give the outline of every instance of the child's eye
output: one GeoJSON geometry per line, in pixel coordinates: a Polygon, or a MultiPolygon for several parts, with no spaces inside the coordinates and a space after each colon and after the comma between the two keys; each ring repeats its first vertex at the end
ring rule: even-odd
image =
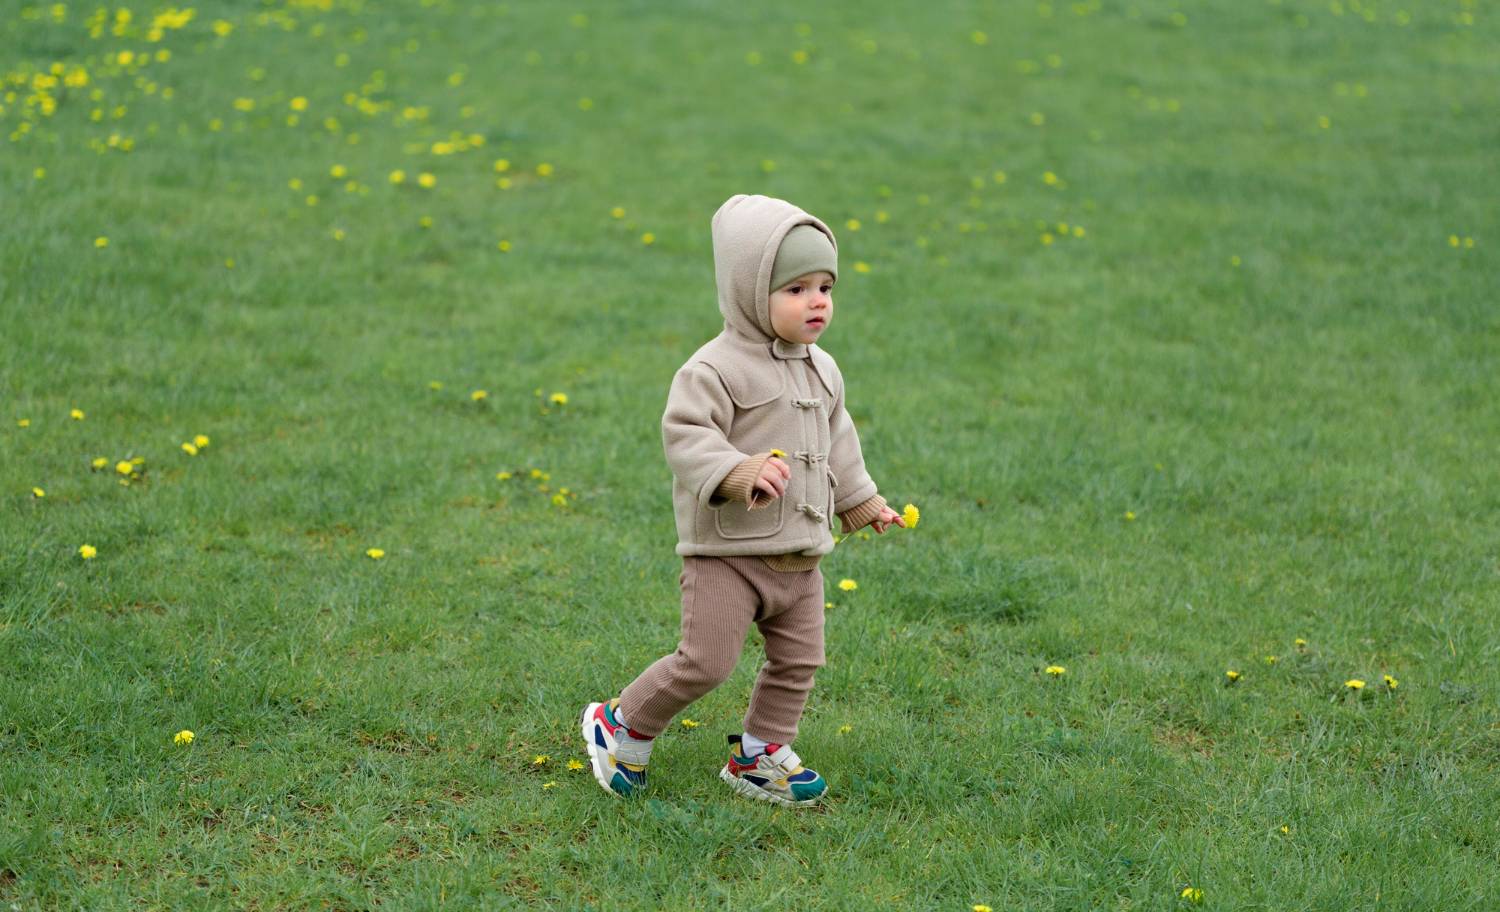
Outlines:
{"type": "Polygon", "coordinates": [[[833,285],[825,285],[820,288],[825,293],[831,292],[833,285]]]}
{"type": "Polygon", "coordinates": [[[801,290],[801,286],[792,286],[787,289],[788,294],[799,294],[801,290]]]}

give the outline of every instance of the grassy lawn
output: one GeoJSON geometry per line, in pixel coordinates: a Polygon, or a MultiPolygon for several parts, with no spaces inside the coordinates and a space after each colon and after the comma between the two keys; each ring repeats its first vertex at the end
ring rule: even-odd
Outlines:
{"type": "Polygon", "coordinates": [[[1490,0],[1308,0],[698,5],[240,0],[173,10],[0,0],[0,825],[0,900],[5,908],[769,909],[1490,910],[1500,901],[1500,386],[1499,11],[1490,0]],[[837,315],[821,343],[840,363],[870,472],[891,504],[922,509],[918,528],[852,536],[827,558],[827,653],[795,747],[831,784],[827,805],[802,812],[745,802],[716,778],[762,656],[753,632],[735,675],[659,738],[645,798],[612,799],[586,770],[576,716],[675,647],[679,630],[676,541],[659,422],[673,371],[720,326],[708,218],[738,191],[786,197],[832,224],[842,247],[837,315]]]}

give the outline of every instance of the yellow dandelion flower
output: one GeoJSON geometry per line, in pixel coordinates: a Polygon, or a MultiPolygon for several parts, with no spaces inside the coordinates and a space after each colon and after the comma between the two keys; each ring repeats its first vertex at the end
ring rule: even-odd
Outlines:
{"type": "Polygon", "coordinates": [[[544,790],[553,788],[557,785],[556,781],[549,781],[544,783],[542,787],[544,790]]]}
{"type": "Polygon", "coordinates": [[[552,165],[546,162],[538,164],[536,171],[537,175],[543,177],[547,177],[553,174],[554,169],[552,165]]]}
{"type": "Polygon", "coordinates": [[[856,272],[863,274],[868,274],[872,268],[869,263],[862,261],[856,261],[853,267],[856,272]]]}
{"type": "Polygon", "coordinates": [[[567,769],[574,771],[586,768],[586,764],[575,758],[570,758],[567,764],[567,769]]]}
{"type": "Polygon", "coordinates": [[[1241,673],[1236,670],[1228,670],[1224,673],[1229,683],[1236,683],[1241,677],[1241,673]]]}
{"type": "Polygon", "coordinates": [[[1136,514],[1132,511],[1126,511],[1123,518],[1127,521],[1134,521],[1136,518],[1136,514]]]}
{"type": "Polygon", "coordinates": [[[854,579],[844,578],[838,584],[839,588],[844,591],[852,591],[858,588],[858,584],[854,579]]]}
{"type": "Polygon", "coordinates": [[[30,419],[26,418],[22,418],[17,420],[17,426],[20,428],[26,428],[30,426],[30,419]]]}
{"type": "Polygon", "coordinates": [[[226,37],[234,30],[234,25],[226,20],[220,19],[213,23],[212,28],[216,35],[220,37],[226,37]]]}
{"type": "Polygon", "coordinates": [[[109,243],[109,238],[106,236],[99,236],[95,238],[94,243],[95,247],[101,249],[107,247],[109,243]]]}
{"type": "Polygon", "coordinates": [[[508,171],[512,165],[507,159],[501,159],[497,159],[493,164],[494,171],[498,173],[508,171]]]}
{"type": "Polygon", "coordinates": [[[984,904],[975,904],[971,906],[972,912],[992,912],[991,907],[984,904]]]}
{"type": "Polygon", "coordinates": [[[496,474],[497,480],[503,481],[508,480],[512,477],[512,473],[508,471],[501,471],[496,474]]]}
{"type": "Polygon", "coordinates": [[[1044,232],[1040,237],[1040,242],[1045,246],[1049,246],[1053,243],[1055,239],[1054,235],[1049,232],[1044,232]]]}
{"type": "Polygon", "coordinates": [[[920,518],[920,511],[915,505],[908,503],[903,510],[903,519],[908,529],[914,528],[917,524],[920,518]]]}
{"type": "Polygon", "coordinates": [[[144,464],[145,460],[144,456],[136,456],[131,458],[130,463],[134,466],[138,467],[144,464]]]}
{"type": "Polygon", "coordinates": [[[646,245],[650,245],[653,244],[656,238],[653,232],[646,232],[641,235],[641,242],[646,245]]]}
{"type": "Polygon", "coordinates": [[[429,389],[436,391],[443,389],[444,385],[441,381],[435,380],[431,380],[428,384],[429,389]]]}
{"type": "Polygon", "coordinates": [[[175,744],[182,745],[187,745],[193,743],[195,736],[191,730],[184,729],[175,734],[173,740],[175,744]]]}
{"type": "Polygon", "coordinates": [[[79,555],[84,560],[94,559],[97,555],[97,549],[93,546],[88,544],[84,544],[79,547],[79,555]]]}
{"type": "Polygon", "coordinates": [[[191,442],[183,442],[181,445],[181,450],[190,456],[196,456],[199,452],[198,447],[191,442]]]}
{"type": "Polygon", "coordinates": [[[472,401],[481,401],[487,398],[488,392],[483,389],[477,389],[472,391],[470,395],[472,401]]]}
{"type": "Polygon", "coordinates": [[[1064,666],[1056,665],[1050,665],[1045,668],[1046,675],[1059,676],[1066,673],[1066,669],[1064,666]]]}
{"type": "Polygon", "coordinates": [[[197,434],[192,441],[195,446],[201,449],[208,446],[211,442],[209,437],[207,435],[197,434]]]}
{"type": "Polygon", "coordinates": [[[405,182],[406,178],[406,172],[402,169],[395,169],[389,173],[388,179],[392,185],[399,185],[405,182]]]}
{"type": "Polygon", "coordinates": [[[511,250],[512,246],[510,240],[503,239],[497,242],[497,248],[502,252],[507,252],[511,250]]]}
{"type": "Polygon", "coordinates": [[[854,232],[860,230],[862,224],[859,219],[851,218],[846,221],[846,226],[850,232],[854,232]]]}
{"type": "Polygon", "coordinates": [[[549,755],[543,754],[538,754],[533,757],[532,762],[532,766],[541,766],[546,764],[550,759],[549,755]]]}
{"type": "Polygon", "coordinates": [[[690,729],[698,727],[701,723],[689,718],[683,718],[680,723],[683,728],[690,729]]]}
{"type": "Polygon", "coordinates": [[[1035,126],[1041,126],[1045,124],[1046,120],[1044,114],[1040,112],[1033,112],[1029,117],[1030,123],[1035,126]]]}
{"type": "Polygon", "coordinates": [[[294,111],[302,112],[307,110],[308,102],[306,98],[302,96],[296,96],[289,100],[289,107],[294,111]]]}
{"type": "Polygon", "coordinates": [[[1179,895],[1182,898],[1194,903],[1201,903],[1203,896],[1203,891],[1199,888],[1189,886],[1184,888],[1179,895]]]}
{"type": "Polygon", "coordinates": [[[1388,689],[1393,690],[1397,688],[1399,684],[1399,681],[1389,674],[1383,675],[1383,681],[1388,689]]]}
{"type": "Polygon", "coordinates": [[[1264,663],[1268,665],[1272,665],[1276,664],[1278,660],[1278,656],[1274,655],[1266,655],[1263,659],[1264,663]]]}
{"type": "Polygon", "coordinates": [[[779,458],[786,458],[786,453],[778,448],[774,448],[769,451],[769,455],[779,458]]]}
{"type": "Polygon", "coordinates": [[[1279,829],[1280,832],[1285,835],[1289,835],[1290,831],[1288,825],[1282,825],[1279,829]]]}
{"type": "Polygon", "coordinates": [[[1365,685],[1365,681],[1358,679],[1350,679],[1345,682],[1345,686],[1349,689],[1355,691],[1361,690],[1365,685]]]}
{"type": "Polygon", "coordinates": [[[85,412],[83,410],[76,408],[72,408],[70,411],[70,418],[74,420],[84,420],[85,416],[85,412]]]}
{"type": "Polygon", "coordinates": [[[418,183],[421,187],[429,189],[435,186],[437,182],[437,178],[431,172],[421,172],[418,177],[418,183]]]}
{"type": "Polygon", "coordinates": [[[39,499],[45,497],[45,490],[39,487],[34,486],[31,490],[34,497],[39,499]]]}
{"type": "Polygon", "coordinates": [[[567,502],[566,494],[558,493],[552,496],[551,501],[555,506],[565,506],[567,502]]]}
{"type": "Polygon", "coordinates": [[[1044,183],[1050,186],[1056,185],[1059,181],[1059,177],[1053,172],[1049,171],[1045,171],[1042,178],[1044,183]]]}
{"type": "Polygon", "coordinates": [[[367,549],[366,553],[368,557],[374,560],[381,560],[385,555],[384,549],[372,548],[367,549]]]}
{"type": "Polygon", "coordinates": [[[130,461],[122,460],[116,463],[115,468],[116,472],[122,475],[129,475],[133,472],[134,468],[133,464],[130,461]]]}
{"type": "Polygon", "coordinates": [[[541,479],[545,477],[546,473],[539,469],[534,468],[530,470],[530,477],[534,479],[541,479]]]}
{"type": "Polygon", "coordinates": [[[336,179],[341,179],[347,176],[348,170],[346,166],[342,164],[334,164],[330,169],[330,176],[336,179]]]}
{"type": "Polygon", "coordinates": [[[551,394],[550,401],[555,404],[562,405],[568,403],[568,398],[566,394],[561,392],[551,394]]]}
{"type": "Polygon", "coordinates": [[[101,456],[94,458],[91,462],[92,469],[102,469],[108,466],[108,462],[107,457],[101,456]]]}
{"type": "Polygon", "coordinates": [[[838,734],[847,734],[852,732],[852,725],[848,724],[844,724],[838,728],[838,734]]]}
{"type": "Polygon", "coordinates": [[[1299,637],[1294,640],[1294,646],[1300,649],[1305,648],[1308,644],[1307,640],[1299,637]]]}
{"type": "Polygon", "coordinates": [[[824,606],[826,610],[830,610],[834,608],[834,603],[831,601],[826,601],[824,606]]]}
{"type": "Polygon", "coordinates": [[[622,207],[616,206],[609,211],[612,218],[621,219],[626,215],[626,210],[622,207]]]}
{"type": "Polygon", "coordinates": [[[970,37],[972,42],[977,45],[986,45],[989,40],[988,35],[982,31],[976,30],[971,33],[970,37]]]}

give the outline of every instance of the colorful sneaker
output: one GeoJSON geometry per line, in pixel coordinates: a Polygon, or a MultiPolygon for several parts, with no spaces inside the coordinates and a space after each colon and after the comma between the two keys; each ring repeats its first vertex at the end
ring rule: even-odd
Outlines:
{"type": "Polygon", "coordinates": [[[616,719],[615,714],[620,699],[614,698],[607,703],[592,702],[584,709],[581,719],[582,732],[592,764],[594,777],[606,791],[627,797],[646,787],[646,762],[649,758],[649,749],[644,755],[627,759],[619,756],[620,738],[628,729],[616,719]]]}
{"type": "Polygon", "coordinates": [[[734,734],[727,736],[730,747],[730,757],[719,777],[731,785],[736,792],[747,797],[793,806],[809,806],[817,803],[827,790],[825,781],[816,771],[802,767],[800,758],[788,745],[768,744],[765,752],[751,759],[742,755],[742,734],[734,734]]]}

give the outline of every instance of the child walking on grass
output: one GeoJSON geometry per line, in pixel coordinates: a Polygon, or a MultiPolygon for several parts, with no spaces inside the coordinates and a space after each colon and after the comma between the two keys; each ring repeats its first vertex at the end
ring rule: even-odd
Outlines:
{"type": "Polygon", "coordinates": [[[880,534],[891,524],[907,525],[879,494],[865,468],[855,427],[846,411],[842,378],[834,359],[815,344],[831,322],[837,267],[836,238],[824,222],[782,199],[740,194],[728,199],[714,215],[711,229],[723,332],[697,350],[674,375],[662,422],[665,455],[672,471],[682,598],[681,639],[676,651],[657,660],[613,699],[588,704],[580,719],[595,778],[609,792],[629,796],[643,790],[653,741],[679,712],[726,680],[734,670],[752,620],[764,636],[766,661],[759,670],[741,732],[728,735],[729,757],[719,776],[741,795],[788,805],[812,805],[826,794],[826,782],[791,749],[817,667],[824,665],[824,586],[818,561],[833,550],[832,517],[838,514],[845,534],[870,524],[880,534]]]}

